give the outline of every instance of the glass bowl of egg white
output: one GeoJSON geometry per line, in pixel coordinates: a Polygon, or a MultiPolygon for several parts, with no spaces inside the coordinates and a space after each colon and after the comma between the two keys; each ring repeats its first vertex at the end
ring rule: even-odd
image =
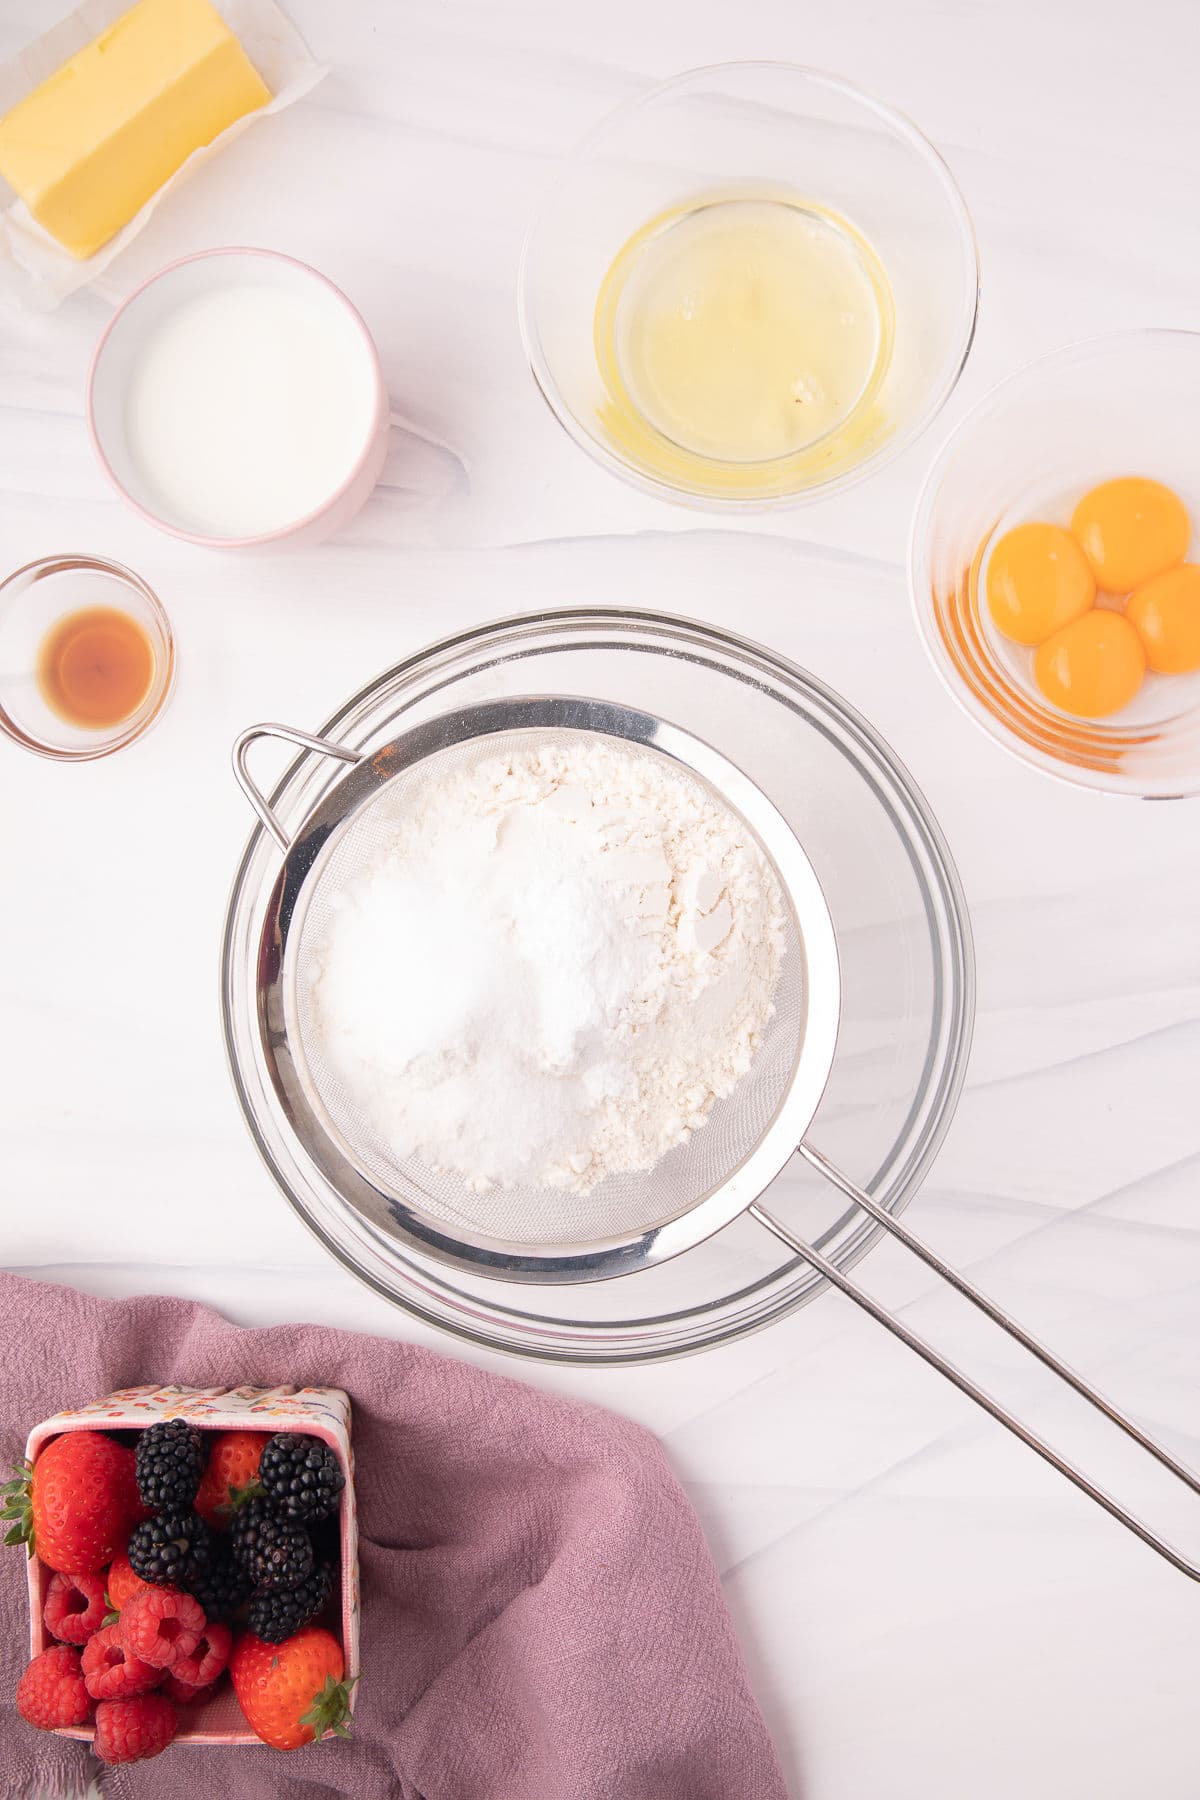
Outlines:
{"type": "Polygon", "coordinates": [[[693,70],[618,108],[570,155],[528,231],[519,278],[519,319],[531,370],[550,407],[572,438],[609,470],[661,497],[708,508],[746,510],[788,505],[838,492],[898,453],[934,416],[955,385],[973,340],[978,300],[978,257],[969,214],[950,172],[936,150],[908,120],[840,79],[799,66],[761,61],[693,70]]]}
{"type": "Polygon", "coordinates": [[[1144,798],[1169,798],[1200,793],[1200,471],[1193,424],[1200,401],[1200,332],[1142,329],[1097,338],[1060,350],[1003,381],[956,427],[929,474],[914,520],[910,549],[910,584],[917,622],[931,659],[951,694],[989,735],[1026,763],[1081,787],[1144,798]]]}

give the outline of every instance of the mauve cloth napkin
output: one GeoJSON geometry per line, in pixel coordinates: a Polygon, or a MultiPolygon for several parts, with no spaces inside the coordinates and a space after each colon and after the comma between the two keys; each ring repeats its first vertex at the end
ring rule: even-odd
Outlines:
{"type": "MultiPolygon", "coordinates": [[[[747,1677],[700,1525],[653,1437],[631,1423],[406,1344],[303,1324],[241,1330],[202,1305],[159,1296],[112,1302],[0,1272],[0,1467],[20,1460],[29,1427],[58,1410],[136,1383],[340,1385],[352,1396],[362,1584],[362,1671],[352,1736],[284,1754],[261,1748],[183,1748],[102,1775],[104,1794],[128,1800],[314,1800],[319,1794],[386,1800],[786,1800],[786,1787],[747,1677]]],[[[74,1793],[99,1769],[86,1746],[34,1731],[16,1715],[12,1697],[27,1655],[24,1553],[0,1551],[0,1796],[74,1793]]]]}

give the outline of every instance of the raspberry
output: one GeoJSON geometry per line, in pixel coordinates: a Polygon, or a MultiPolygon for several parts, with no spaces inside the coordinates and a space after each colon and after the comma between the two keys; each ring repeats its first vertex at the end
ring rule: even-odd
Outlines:
{"type": "Polygon", "coordinates": [[[159,1683],[161,1671],[128,1652],[120,1640],[119,1626],[109,1626],[96,1633],[84,1648],[81,1660],[87,1691],[97,1700],[127,1699],[147,1692],[159,1683]]]}
{"type": "Polygon", "coordinates": [[[62,1642],[81,1646],[102,1627],[106,1613],[104,1576],[97,1574],[69,1574],[55,1573],[51,1578],[43,1611],[44,1624],[52,1636],[62,1642]]]}
{"type": "Polygon", "coordinates": [[[213,1685],[227,1665],[232,1644],[232,1630],[227,1624],[216,1622],[206,1626],[194,1651],[174,1664],[171,1671],[178,1681],[194,1689],[213,1685]]]}
{"type": "Polygon", "coordinates": [[[180,1679],[172,1669],[167,1673],[161,1691],[178,1705],[191,1706],[200,1706],[206,1704],[217,1691],[217,1681],[202,1688],[192,1687],[180,1679]]]}
{"type": "Polygon", "coordinates": [[[135,1594],[149,1590],[149,1584],[144,1581],[133,1570],[126,1552],[122,1551],[113,1560],[107,1574],[107,1594],[111,1607],[119,1613],[135,1594]]]}
{"type": "Polygon", "coordinates": [[[34,1726],[43,1729],[81,1725],[87,1721],[93,1702],[84,1681],[79,1651],[70,1645],[56,1644],[33,1659],[18,1682],[16,1693],[16,1706],[21,1717],[34,1726]]]}
{"type": "Polygon", "coordinates": [[[176,1736],[179,1722],[174,1705],[162,1694],[147,1694],[142,1697],[105,1701],[96,1709],[94,1753],[107,1764],[131,1762],[156,1756],[168,1747],[176,1736]]]}
{"type": "Polygon", "coordinates": [[[121,1613],[118,1628],[121,1642],[127,1652],[155,1668],[172,1667],[195,1652],[205,1629],[205,1615],[198,1601],[188,1594],[164,1587],[151,1588],[129,1600],[121,1613]]]}

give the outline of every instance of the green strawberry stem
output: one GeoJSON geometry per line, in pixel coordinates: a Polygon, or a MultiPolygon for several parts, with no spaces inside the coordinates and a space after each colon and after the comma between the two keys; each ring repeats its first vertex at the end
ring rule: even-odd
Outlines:
{"type": "Polygon", "coordinates": [[[228,1502],[221,1503],[219,1510],[223,1513],[235,1514],[253,1499],[263,1497],[265,1491],[258,1479],[254,1479],[242,1486],[230,1485],[228,1489],[228,1502]]]}
{"type": "Polygon", "coordinates": [[[301,1716],[299,1723],[312,1726],[317,1742],[328,1733],[346,1738],[350,1735],[348,1720],[350,1690],[358,1677],[349,1682],[335,1682],[331,1675],[326,1677],[325,1684],[315,1697],[309,1711],[301,1716]]]}
{"type": "Polygon", "coordinates": [[[0,1512],[0,1521],[12,1521],[11,1526],[3,1538],[6,1545],[26,1544],[30,1558],[34,1553],[34,1538],[31,1487],[32,1467],[26,1460],[19,1467],[14,1478],[0,1487],[0,1494],[5,1500],[0,1512]]]}

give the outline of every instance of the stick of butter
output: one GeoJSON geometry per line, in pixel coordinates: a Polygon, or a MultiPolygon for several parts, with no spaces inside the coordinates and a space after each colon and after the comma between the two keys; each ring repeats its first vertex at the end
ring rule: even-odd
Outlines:
{"type": "Polygon", "coordinates": [[[0,172],[34,217],[74,258],[89,258],[123,227],[196,149],[209,143],[236,120],[270,102],[271,93],[210,0],[140,0],[0,119],[0,172]]]}

